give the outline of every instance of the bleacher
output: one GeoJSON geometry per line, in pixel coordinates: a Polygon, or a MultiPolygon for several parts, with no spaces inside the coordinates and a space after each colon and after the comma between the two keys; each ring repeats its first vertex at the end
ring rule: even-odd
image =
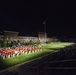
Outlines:
{"type": "Polygon", "coordinates": [[[18,72],[7,71],[3,71],[5,72],[0,73],[0,75],[18,75],[18,72]]]}

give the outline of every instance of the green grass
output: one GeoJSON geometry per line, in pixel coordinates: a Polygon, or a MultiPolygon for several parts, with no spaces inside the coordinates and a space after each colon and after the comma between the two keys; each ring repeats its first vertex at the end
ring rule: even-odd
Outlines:
{"type": "Polygon", "coordinates": [[[21,63],[24,62],[34,59],[38,57],[40,57],[47,54],[58,51],[60,48],[63,48],[67,46],[73,44],[71,43],[60,43],[56,44],[45,44],[41,45],[43,46],[43,51],[38,52],[34,53],[26,54],[22,54],[19,56],[8,58],[4,59],[0,59],[0,70],[3,69],[8,68],[8,67],[16,65],[21,63]]]}

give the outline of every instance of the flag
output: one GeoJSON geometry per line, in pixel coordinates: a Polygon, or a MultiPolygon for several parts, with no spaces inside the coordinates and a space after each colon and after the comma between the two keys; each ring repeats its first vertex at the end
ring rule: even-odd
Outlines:
{"type": "Polygon", "coordinates": [[[42,23],[45,24],[45,21],[42,23]]]}

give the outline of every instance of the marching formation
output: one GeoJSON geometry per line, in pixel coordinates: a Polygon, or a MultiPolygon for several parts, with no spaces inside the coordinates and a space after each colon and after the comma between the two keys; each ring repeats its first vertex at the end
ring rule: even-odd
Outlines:
{"type": "Polygon", "coordinates": [[[42,46],[40,45],[35,45],[37,46],[31,45],[27,46],[23,46],[15,47],[4,48],[0,48],[0,58],[4,59],[7,58],[18,56],[22,54],[23,53],[27,53],[25,54],[32,53],[42,51],[42,46]]]}

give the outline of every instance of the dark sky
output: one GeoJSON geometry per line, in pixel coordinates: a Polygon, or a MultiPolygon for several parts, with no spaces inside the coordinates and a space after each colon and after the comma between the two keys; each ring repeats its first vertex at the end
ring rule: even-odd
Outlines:
{"type": "Polygon", "coordinates": [[[47,22],[46,23],[46,32],[47,32],[49,37],[54,36],[60,36],[58,37],[65,36],[76,36],[76,26],[75,28],[76,22],[76,2],[69,1],[65,0],[48,0],[50,1],[46,0],[47,1],[43,0],[39,1],[40,0],[36,1],[38,0],[4,0],[4,1],[2,0],[2,2],[0,2],[0,31],[5,30],[11,30],[20,32],[21,35],[36,34],[34,33],[40,32],[44,32],[44,28],[43,21],[47,22]]]}

